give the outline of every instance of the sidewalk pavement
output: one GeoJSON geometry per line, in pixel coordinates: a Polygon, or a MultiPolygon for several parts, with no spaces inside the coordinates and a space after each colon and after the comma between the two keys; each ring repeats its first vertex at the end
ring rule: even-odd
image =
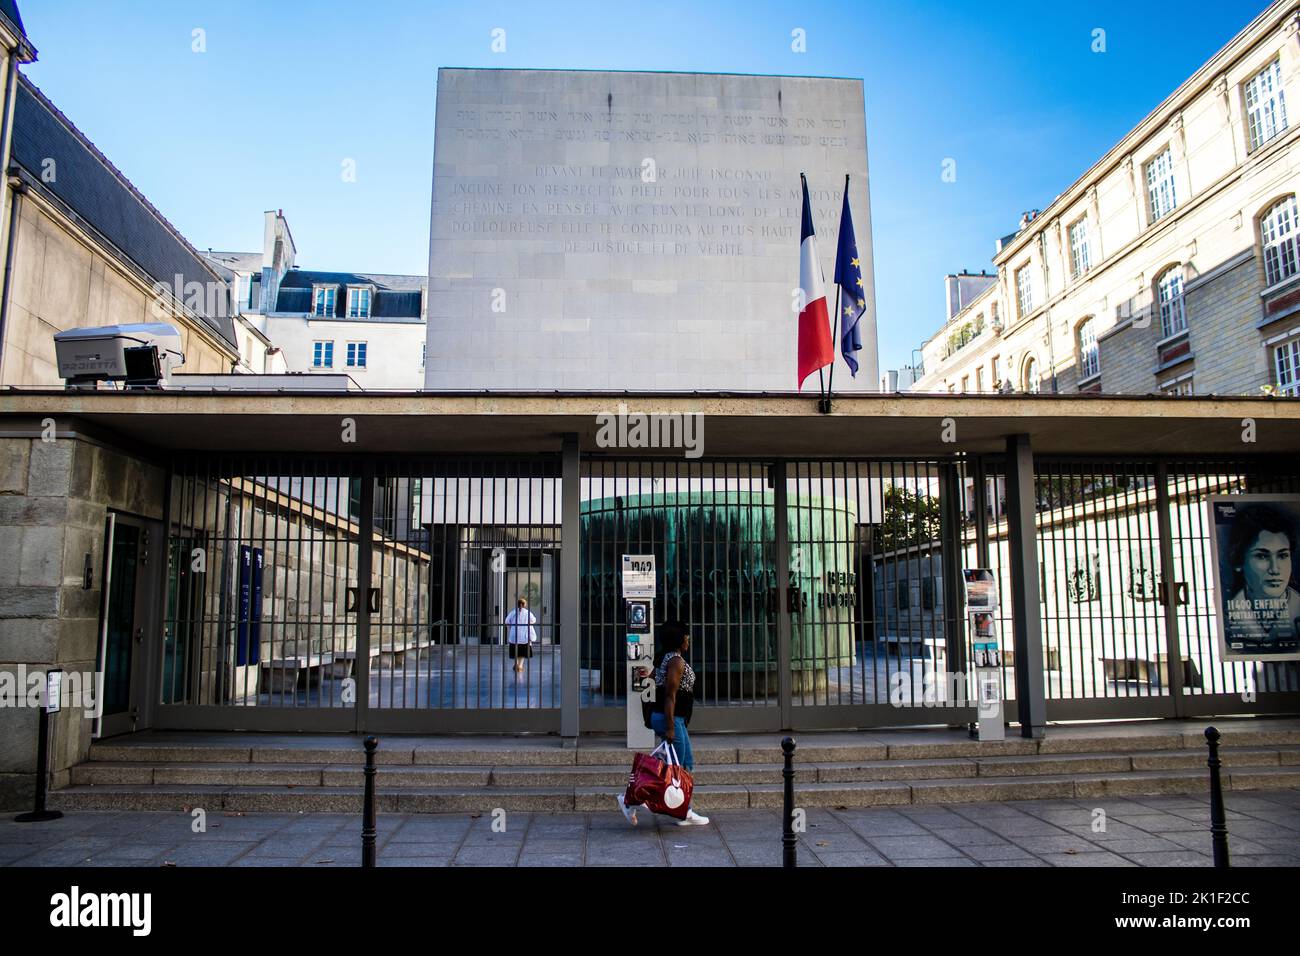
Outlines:
{"type": "MultiPolygon", "coordinates": [[[[1053,800],[832,810],[809,809],[797,853],[802,866],[1211,866],[1208,796],[1153,796],[1094,800],[1053,800]]],[[[642,813],[639,827],[629,827],[611,799],[609,813],[505,813],[494,822],[493,814],[383,814],[378,819],[378,866],[779,866],[781,861],[781,823],[777,811],[701,809],[712,819],[707,827],[677,827],[673,821],[642,813]]],[[[0,818],[0,866],[359,866],[361,858],[361,815],[331,814],[210,814],[206,832],[194,833],[189,813],[133,812],[71,812],[59,821],[19,825],[9,813],[0,818]]],[[[1227,794],[1229,841],[1233,866],[1300,866],[1300,789],[1227,794]]]]}

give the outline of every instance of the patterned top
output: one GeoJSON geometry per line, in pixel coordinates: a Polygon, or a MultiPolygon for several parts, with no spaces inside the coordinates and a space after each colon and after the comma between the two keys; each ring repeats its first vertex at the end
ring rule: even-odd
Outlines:
{"type": "MultiPolygon", "coordinates": [[[[654,673],[654,680],[657,686],[666,686],[668,664],[672,658],[681,658],[680,652],[672,651],[666,653],[654,673]]],[[[688,693],[693,693],[695,678],[695,673],[689,664],[682,658],[683,670],[679,684],[679,690],[688,693]]]]}

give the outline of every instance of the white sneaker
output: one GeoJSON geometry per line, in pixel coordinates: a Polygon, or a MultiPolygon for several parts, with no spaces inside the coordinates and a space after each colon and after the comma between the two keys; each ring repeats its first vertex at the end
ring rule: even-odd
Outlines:
{"type": "Polygon", "coordinates": [[[677,826],[699,826],[708,825],[710,819],[697,813],[693,810],[688,810],[688,814],[685,819],[677,821],[677,826]]]}
{"type": "Polygon", "coordinates": [[[631,826],[637,826],[638,822],[636,809],[635,805],[630,807],[625,804],[625,794],[617,794],[616,801],[620,810],[631,826]]]}

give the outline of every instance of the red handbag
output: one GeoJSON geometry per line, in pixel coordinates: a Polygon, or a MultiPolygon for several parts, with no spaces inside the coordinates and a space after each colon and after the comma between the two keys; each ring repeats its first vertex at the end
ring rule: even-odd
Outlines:
{"type": "Polygon", "coordinates": [[[690,808],[693,785],[692,775],[679,763],[674,747],[665,740],[649,754],[636,753],[624,798],[627,806],[644,805],[653,812],[681,819],[686,818],[690,808]]]}

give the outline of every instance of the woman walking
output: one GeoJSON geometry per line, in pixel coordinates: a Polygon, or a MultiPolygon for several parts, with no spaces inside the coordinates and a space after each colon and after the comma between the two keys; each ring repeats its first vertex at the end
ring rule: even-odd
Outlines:
{"type": "MultiPolygon", "coordinates": [[[[661,661],[654,673],[656,692],[651,715],[651,724],[657,736],[657,743],[666,742],[673,747],[679,761],[687,771],[693,771],[693,757],[688,729],[693,707],[694,690],[696,675],[683,656],[690,650],[691,639],[687,628],[678,621],[670,621],[661,628],[661,646],[664,651],[661,661]]],[[[690,808],[685,819],[678,821],[678,826],[707,825],[710,821],[690,808]]],[[[625,805],[623,795],[618,795],[618,805],[631,825],[637,825],[637,807],[625,805]]]]}
{"type": "Polygon", "coordinates": [[[533,646],[538,640],[535,624],[537,619],[528,608],[526,597],[519,595],[516,608],[507,615],[505,622],[509,647],[509,655],[514,661],[513,668],[516,674],[522,673],[525,660],[533,656],[533,646]]]}

